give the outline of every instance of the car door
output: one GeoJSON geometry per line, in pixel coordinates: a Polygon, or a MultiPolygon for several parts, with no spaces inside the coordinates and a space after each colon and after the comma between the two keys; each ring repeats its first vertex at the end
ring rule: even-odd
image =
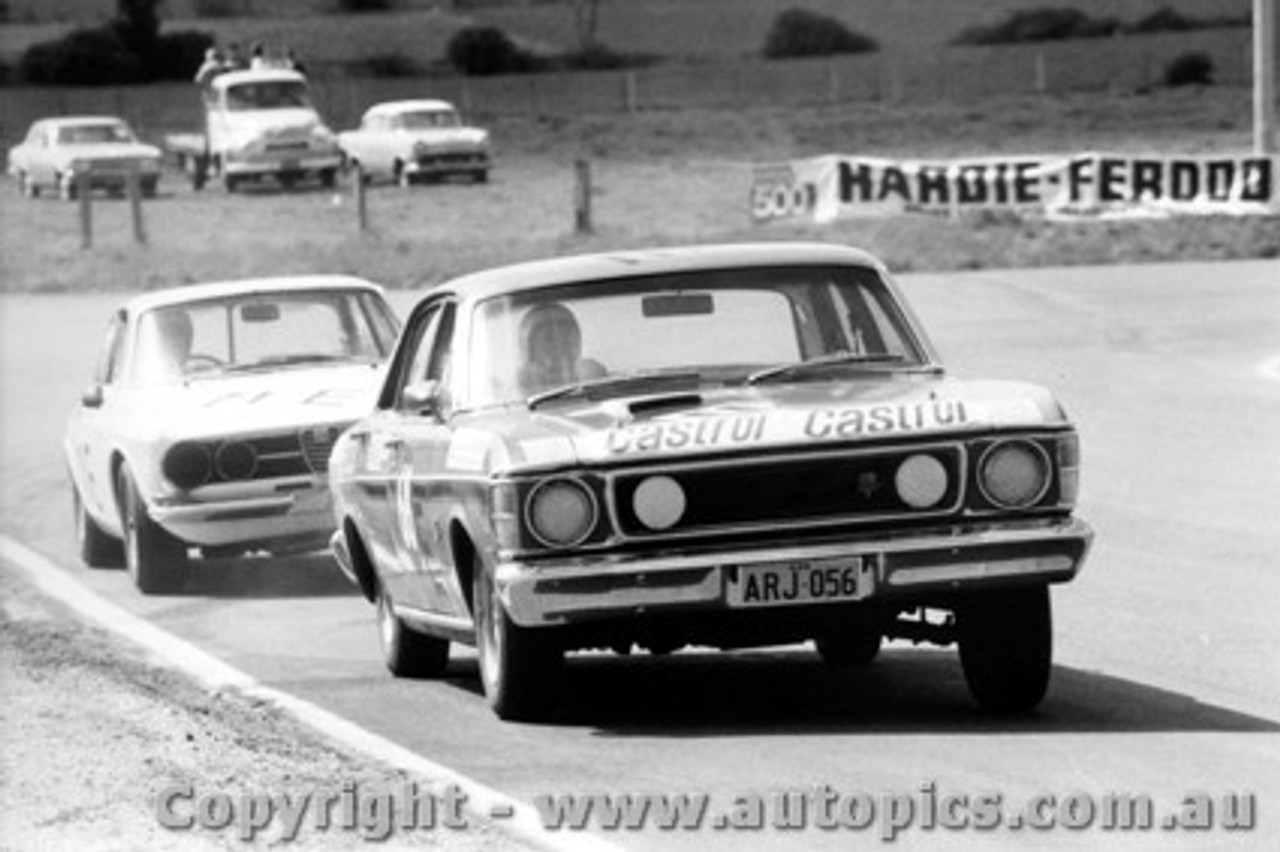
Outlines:
{"type": "Polygon", "coordinates": [[[396,478],[391,497],[399,562],[404,569],[404,585],[396,600],[435,613],[458,615],[449,564],[447,533],[453,499],[444,472],[451,436],[449,423],[451,350],[457,305],[444,299],[419,336],[399,380],[392,416],[392,430],[400,439],[396,478]]]}
{"type": "Polygon", "coordinates": [[[73,474],[87,509],[110,529],[116,529],[118,525],[110,463],[111,454],[118,445],[116,433],[119,419],[120,388],[128,324],[125,312],[121,311],[110,318],[92,384],[86,389],[74,414],[69,436],[70,449],[75,455],[73,474]]]}

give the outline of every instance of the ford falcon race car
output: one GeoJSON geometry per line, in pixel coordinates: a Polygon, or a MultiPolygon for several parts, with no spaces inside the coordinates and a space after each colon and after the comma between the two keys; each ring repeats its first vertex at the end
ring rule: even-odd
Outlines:
{"type": "Polygon", "coordinates": [[[279,554],[324,548],[334,528],[326,475],[330,451],[339,433],[372,407],[399,325],[379,285],[346,276],[299,276],[201,284],[138,295],[111,316],[93,381],[68,421],[63,449],[72,485],[77,536],[82,560],[93,568],[125,563],[137,587],[146,594],[172,592],[182,587],[193,548],[203,555],[232,555],[261,550],[279,554]]]}
{"type": "Polygon", "coordinates": [[[551,714],[566,653],[581,648],[670,652],[689,644],[733,648],[812,641],[823,659],[838,666],[869,662],[887,637],[957,645],[975,700],[994,711],[1026,711],[1044,697],[1051,671],[1051,584],[1070,581],[1080,569],[1094,533],[1074,514],[1081,456],[1076,431],[1056,398],[1041,387],[1006,381],[965,381],[949,376],[881,263],[854,249],[817,243],[683,247],[557,259],[474,273],[429,291],[408,319],[373,412],[339,438],[330,461],[337,560],[376,608],[386,665],[396,676],[441,677],[452,641],[476,645],[484,693],[499,717],[530,720],[551,714]]]}

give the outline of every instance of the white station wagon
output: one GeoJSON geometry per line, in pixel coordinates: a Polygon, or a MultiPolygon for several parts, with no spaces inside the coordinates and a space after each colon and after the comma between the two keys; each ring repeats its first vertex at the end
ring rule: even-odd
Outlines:
{"type": "Polygon", "coordinates": [[[300,552],[323,547],[334,528],[326,475],[330,450],[341,431],[372,407],[384,364],[398,332],[398,321],[377,284],[346,276],[310,276],[209,283],[148,293],[134,298],[111,315],[95,377],[67,423],[64,450],[73,488],[76,527],[81,556],[93,568],[125,563],[139,589],[147,594],[180,591],[195,547],[203,556],[300,552]]]}

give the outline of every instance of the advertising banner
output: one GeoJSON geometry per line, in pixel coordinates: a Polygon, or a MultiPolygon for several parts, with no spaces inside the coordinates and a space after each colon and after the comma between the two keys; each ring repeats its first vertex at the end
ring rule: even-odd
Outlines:
{"type": "Polygon", "coordinates": [[[828,223],[839,219],[921,213],[959,215],[967,211],[1005,210],[1057,218],[1150,217],[1177,215],[1280,215],[1276,183],[1276,157],[1246,155],[1169,156],[1087,153],[1053,158],[1012,157],[930,161],[902,161],[879,158],[834,155],[754,166],[750,200],[752,220],[759,222],[796,218],[828,223]]]}

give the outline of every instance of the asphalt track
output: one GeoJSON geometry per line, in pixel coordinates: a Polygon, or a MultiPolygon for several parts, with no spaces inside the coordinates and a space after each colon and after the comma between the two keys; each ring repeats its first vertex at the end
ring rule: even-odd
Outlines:
{"type": "MultiPolygon", "coordinates": [[[[897,840],[901,848],[1174,849],[1276,849],[1280,844],[1280,499],[1280,261],[905,276],[901,282],[954,372],[963,375],[1029,379],[1055,388],[1080,426],[1085,453],[1081,512],[1099,532],[1095,549],[1080,579],[1055,591],[1057,666],[1049,695],[1036,717],[1020,720],[987,719],[973,708],[953,652],[894,644],[871,669],[847,674],[824,669],[804,647],[735,654],[683,653],[670,658],[576,657],[569,667],[568,698],[556,725],[500,724],[485,708],[469,652],[455,652],[448,679],[431,683],[393,681],[379,663],[372,612],[323,557],[208,562],[181,596],[143,599],[120,572],[89,571],[77,562],[59,444],[63,424],[91,370],[107,315],[119,296],[1,296],[3,416],[0,426],[3,532],[42,553],[104,598],[223,660],[267,687],[298,697],[521,802],[548,793],[698,792],[726,809],[737,796],[830,788],[847,794],[1001,793],[1012,806],[1041,794],[1146,794],[1165,813],[1190,792],[1256,794],[1259,826],[1253,832],[1105,831],[1098,826],[1058,831],[907,829],[897,840]]],[[[609,840],[635,849],[867,849],[885,846],[878,824],[865,830],[660,831],[603,833],[609,840]]]]}

